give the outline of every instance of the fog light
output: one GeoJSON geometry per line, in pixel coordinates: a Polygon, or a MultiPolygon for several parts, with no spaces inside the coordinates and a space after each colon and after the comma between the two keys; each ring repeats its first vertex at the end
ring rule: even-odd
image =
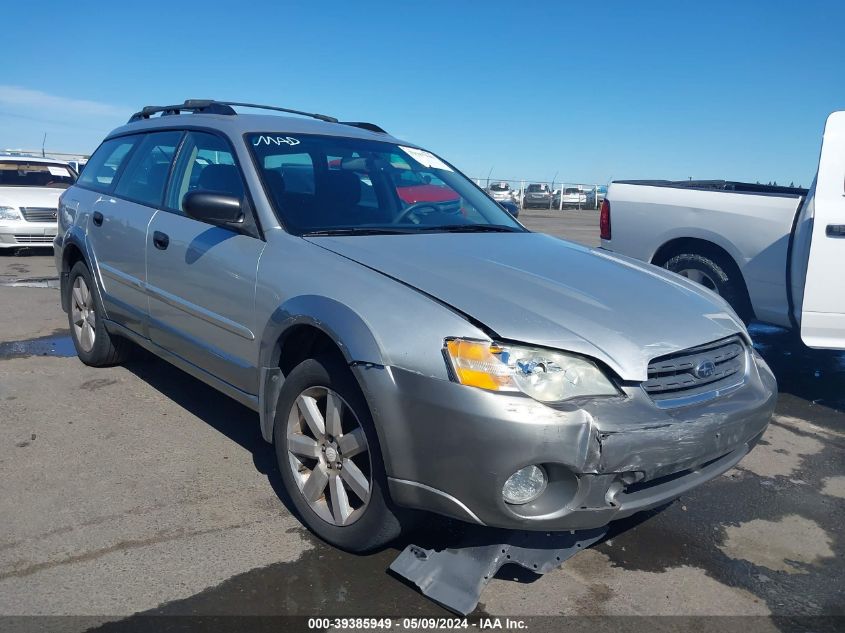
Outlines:
{"type": "Polygon", "coordinates": [[[547,480],[544,470],[540,466],[532,465],[519,470],[510,476],[505,483],[502,490],[502,494],[506,503],[517,505],[529,503],[539,497],[546,488],[547,480]]]}

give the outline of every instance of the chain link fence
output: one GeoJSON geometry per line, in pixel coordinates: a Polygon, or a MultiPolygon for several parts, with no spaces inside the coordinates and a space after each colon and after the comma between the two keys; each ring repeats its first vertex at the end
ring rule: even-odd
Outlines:
{"type": "Polygon", "coordinates": [[[513,201],[522,209],[535,208],[561,211],[565,209],[588,210],[598,210],[606,194],[608,186],[592,183],[569,183],[557,181],[502,179],[491,177],[487,178],[473,178],[475,182],[497,201],[513,201]]]}

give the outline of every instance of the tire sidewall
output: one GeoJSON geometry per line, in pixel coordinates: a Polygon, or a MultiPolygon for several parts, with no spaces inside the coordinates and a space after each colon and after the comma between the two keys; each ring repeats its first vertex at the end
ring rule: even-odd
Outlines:
{"type": "Polygon", "coordinates": [[[333,358],[306,359],[291,371],[282,386],[274,421],[274,448],[281,477],[287,492],[301,520],[322,539],[342,549],[355,552],[369,551],[385,544],[397,536],[402,529],[389,499],[386,476],[379,443],[369,408],[357,382],[345,364],[333,358]],[[367,439],[371,466],[372,488],[367,508],[355,522],[347,526],[335,526],[328,523],[315,514],[301,493],[289,466],[287,444],[287,427],[288,417],[297,397],[308,388],[317,386],[329,388],[339,394],[356,415],[367,439]]]}
{"type": "Polygon", "coordinates": [[[68,293],[68,321],[72,340],[78,356],[83,363],[94,366],[100,365],[105,357],[109,354],[109,335],[105,327],[105,319],[104,314],[97,290],[93,282],[92,275],[86,264],[80,261],[73,266],[69,274],[66,292],[68,293]],[[84,351],[76,337],[73,321],[73,302],[72,291],[75,278],[82,276],[93,298],[95,314],[95,343],[90,351],[84,351]]]}

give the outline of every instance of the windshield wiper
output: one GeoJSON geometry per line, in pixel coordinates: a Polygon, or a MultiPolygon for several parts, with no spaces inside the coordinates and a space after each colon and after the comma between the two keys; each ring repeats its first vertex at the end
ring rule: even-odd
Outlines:
{"type": "Polygon", "coordinates": [[[358,227],[348,227],[344,228],[323,229],[305,232],[301,234],[303,237],[322,236],[366,235],[389,235],[413,233],[416,232],[397,228],[358,227]]]}
{"type": "Polygon", "coordinates": [[[423,231],[428,232],[434,231],[439,232],[473,233],[478,232],[523,232],[519,229],[504,225],[478,224],[462,224],[457,225],[451,225],[431,226],[421,227],[423,231]]]}

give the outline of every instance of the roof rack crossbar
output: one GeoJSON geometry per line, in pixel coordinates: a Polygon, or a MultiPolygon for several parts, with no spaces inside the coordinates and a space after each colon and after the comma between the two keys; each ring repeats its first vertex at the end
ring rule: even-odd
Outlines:
{"type": "Polygon", "coordinates": [[[212,100],[202,100],[195,99],[191,100],[186,100],[185,103],[166,106],[160,106],[150,105],[144,107],[130,117],[129,122],[148,119],[154,114],[159,113],[163,116],[173,115],[177,115],[184,111],[190,111],[196,113],[220,114],[225,115],[235,115],[236,113],[233,109],[225,104],[212,100]]]}

